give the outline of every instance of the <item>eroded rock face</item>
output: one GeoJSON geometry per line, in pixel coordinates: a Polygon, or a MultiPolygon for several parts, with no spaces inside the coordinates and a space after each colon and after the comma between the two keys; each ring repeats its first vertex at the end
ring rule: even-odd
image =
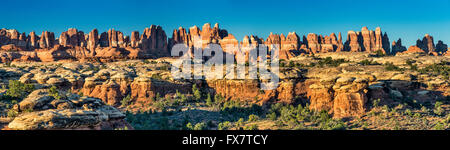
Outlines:
{"type": "Polygon", "coordinates": [[[401,39],[396,40],[398,41],[393,41],[392,45],[392,49],[391,54],[394,54],[403,52],[407,50],[405,46],[402,45],[402,43],[401,39]]]}
{"type": "Polygon", "coordinates": [[[239,47],[239,42],[232,34],[228,34],[228,36],[224,38],[221,41],[220,39],[220,44],[224,52],[231,53],[233,53],[237,51],[239,47]]]}
{"type": "Polygon", "coordinates": [[[17,105],[16,109],[20,112],[27,111],[32,111],[22,113],[7,125],[9,129],[18,130],[38,130],[49,129],[47,130],[56,129],[109,129],[122,128],[126,127],[132,129],[130,125],[124,121],[125,115],[117,109],[111,106],[106,105],[99,99],[87,97],[80,97],[77,95],[72,95],[66,98],[60,99],[56,99],[50,95],[48,89],[40,89],[34,91],[23,101],[17,105]]]}
{"type": "Polygon", "coordinates": [[[347,41],[346,41],[344,46],[344,50],[354,52],[361,52],[362,50],[361,43],[360,45],[362,39],[360,35],[360,32],[350,31],[348,31],[347,36],[347,41]]]}
{"type": "Polygon", "coordinates": [[[154,57],[170,56],[170,54],[167,48],[167,38],[166,34],[162,28],[161,26],[157,26],[153,25],[149,27],[151,28],[146,28],[140,38],[141,44],[142,42],[141,49],[143,49],[147,55],[154,55],[154,57]]]}
{"type": "MultiPolygon", "coordinates": [[[[93,29],[89,34],[88,37],[87,48],[93,52],[94,52],[99,42],[99,38],[98,31],[97,29],[93,29]]],[[[92,54],[95,55],[95,53],[92,54]]]]}
{"type": "Polygon", "coordinates": [[[368,52],[383,51],[381,52],[386,53],[390,52],[390,43],[388,37],[386,33],[383,34],[380,27],[377,27],[375,31],[370,30],[369,31],[367,27],[363,27],[360,32],[349,31],[348,34],[347,41],[345,44],[344,50],[348,51],[357,52],[363,51],[368,52]]]}
{"type": "Polygon", "coordinates": [[[153,98],[158,94],[162,96],[164,96],[168,94],[173,94],[177,92],[177,91],[181,93],[189,93],[191,90],[192,85],[189,83],[173,83],[161,80],[153,79],[149,77],[136,77],[130,86],[131,90],[131,99],[137,102],[150,103],[153,98]]]}
{"type": "Polygon", "coordinates": [[[44,31],[43,33],[42,31],[41,37],[39,43],[39,47],[42,48],[52,48],[54,45],[55,41],[55,37],[53,32],[44,31]]]}
{"type": "Polygon", "coordinates": [[[364,113],[366,106],[367,98],[366,93],[367,93],[366,89],[368,86],[368,79],[351,77],[330,77],[319,80],[309,86],[310,91],[307,93],[311,103],[310,108],[318,111],[325,110],[333,114],[334,117],[337,118],[356,116],[364,113]]]}
{"type": "Polygon", "coordinates": [[[439,40],[437,44],[436,45],[436,52],[440,55],[442,55],[446,53],[447,51],[448,53],[448,48],[447,44],[444,44],[443,41],[439,40]]]}
{"type": "Polygon", "coordinates": [[[343,47],[341,34],[340,32],[338,37],[337,38],[335,33],[331,33],[328,37],[328,35],[323,36],[312,33],[309,33],[306,38],[304,36],[303,42],[308,48],[305,52],[312,53],[320,53],[335,52],[339,52],[343,50],[343,47]]]}
{"type": "Polygon", "coordinates": [[[426,53],[428,52],[424,50],[419,47],[414,45],[415,46],[410,46],[407,51],[402,52],[404,53],[426,53]]]}
{"type": "Polygon", "coordinates": [[[433,37],[428,34],[426,34],[421,41],[419,38],[416,42],[416,46],[423,50],[426,53],[434,52],[435,51],[435,47],[433,39],[433,37]]]}

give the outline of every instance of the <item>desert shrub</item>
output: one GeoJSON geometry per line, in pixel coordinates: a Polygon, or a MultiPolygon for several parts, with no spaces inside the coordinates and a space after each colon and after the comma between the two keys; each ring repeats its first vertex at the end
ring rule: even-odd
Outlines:
{"type": "Polygon", "coordinates": [[[375,100],[373,102],[373,107],[378,107],[381,100],[379,99],[375,100]]]}
{"type": "Polygon", "coordinates": [[[418,69],[417,65],[413,63],[415,62],[415,61],[411,59],[407,59],[406,62],[406,63],[410,68],[410,70],[417,71],[418,69]]]}
{"type": "Polygon", "coordinates": [[[343,121],[335,119],[332,119],[331,115],[326,111],[318,111],[310,110],[308,105],[304,106],[300,105],[295,106],[293,105],[286,105],[279,103],[272,105],[266,117],[268,116],[272,119],[277,117],[278,125],[286,125],[292,128],[297,128],[301,129],[304,128],[304,122],[311,122],[313,127],[314,126],[319,129],[329,130],[342,129],[346,129],[347,127],[343,121]]]}
{"type": "Polygon", "coordinates": [[[277,118],[277,116],[275,112],[274,112],[267,114],[266,117],[273,121],[275,121],[277,118]]]}
{"type": "Polygon", "coordinates": [[[152,74],[151,78],[159,80],[162,80],[162,76],[159,74],[152,74]]]}
{"type": "Polygon", "coordinates": [[[124,98],[121,100],[121,106],[125,107],[126,106],[131,102],[131,95],[130,94],[128,95],[124,98]]]}
{"type": "Polygon", "coordinates": [[[28,94],[32,92],[35,88],[33,84],[25,84],[17,80],[9,80],[9,83],[8,88],[9,88],[6,93],[5,96],[8,96],[14,99],[14,98],[21,99],[25,98],[28,94]]]}
{"type": "Polygon", "coordinates": [[[359,64],[364,66],[369,65],[381,65],[377,62],[372,60],[365,59],[361,61],[357,64],[359,64]]]}
{"type": "Polygon", "coordinates": [[[390,71],[402,71],[402,69],[397,66],[396,66],[391,62],[387,62],[383,65],[385,65],[385,70],[390,71]]]}
{"type": "Polygon", "coordinates": [[[450,79],[450,62],[446,62],[444,61],[440,63],[434,63],[436,64],[429,65],[423,68],[418,70],[420,73],[424,74],[441,75],[448,79],[449,77],[450,79]]]}
{"type": "Polygon", "coordinates": [[[435,126],[432,128],[435,130],[445,130],[446,128],[446,127],[445,123],[443,123],[439,121],[440,122],[437,122],[435,126]]]}
{"type": "Polygon", "coordinates": [[[150,61],[147,59],[146,59],[142,62],[145,64],[150,64],[150,61]]]}
{"type": "Polygon", "coordinates": [[[135,129],[138,130],[177,130],[186,129],[186,124],[184,124],[180,122],[170,122],[169,124],[169,119],[161,113],[156,112],[148,111],[133,113],[126,111],[125,113],[127,122],[135,129]]]}
{"type": "Polygon", "coordinates": [[[7,112],[7,116],[13,118],[17,116],[18,114],[18,112],[12,109],[11,109],[7,112]]]}
{"type": "Polygon", "coordinates": [[[381,50],[377,50],[376,52],[375,50],[376,57],[383,57],[387,55],[381,50]]]}
{"type": "Polygon", "coordinates": [[[63,96],[62,96],[56,86],[52,86],[49,90],[49,92],[50,96],[51,96],[58,100],[62,99],[63,96]]]}
{"type": "Polygon", "coordinates": [[[101,69],[99,67],[95,66],[91,66],[87,68],[86,67],[85,71],[90,71],[97,72],[101,69]]]}
{"type": "Polygon", "coordinates": [[[194,129],[194,125],[193,127],[192,122],[191,124],[190,122],[186,124],[186,128],[189,130],[193,130],[194,129]]]}
{"type": "Polygon", "coordinates": [[[243,102],[241,102],[238,100],[229,100],[231,101],[227,101],[221,104],[220,113],[224,115],[228,115],[233,117],[234,119],[232,120],[239,118],[246,118],[250,115],[253,114],[259,116],[263,114],[263,110],[261,106],[254,104],[248,105],[243,102]]]}
{"type": "Polygon", "coordinates": [[[214,102],[213,103],[213,99],[212,99],[210,94],[208,92],[206,100],[206,105],[208,106],[212,106],[214,102]]]}
{"type": "Polygon", "coordinates": [[[258,130],[258,128],[257,124],[251,124],[253,125],[246,126],[245,125],[244,130],[258,130]]]}
{"type": "Polygon", "coordinates": [[[324,59],[319,60],[318,64],[320,67],[324,67],[325,65],[331,67],[336,67],[343,63],[349,62],[344,59],[332,59],[332,57],[327,57],[324,59]]]}
{"type": "Polygon", "coordinates": [[[206,123],[202,122],[198,123],[194,125],[193,125],[189,122],[186,126],[187,129],[190,130],[207,130],[208,128],[206,123]]]}
{"type": "Polygon", "coordinates": [[[195,101],[200,101],[202,96],[202,94],[200,90],[198,89],[196,84],[193,84],[192,89],[193,97],[195,101]]]}
{"type": "Polygon", "coordinates": [[[440,116],[442,116],[444,112],[444,108],[443,110],[442,105],[443,103],[439,101],[438,100],[435,104],[433,112],[437,115],[440,116]]]}
{"type": "Polygon", "coordinates": [[[259,116],[252,114],[248,116],[248,121],[251,122],[258,121],[259,120],[259,116]]]}
{"type": "Polygon", "coordinates": [[[218,130],[227,130],[232,128],[233,127],[232,123],[228,122],[230,121],[227,121],[219,123],[218,128],[218,130]]]}

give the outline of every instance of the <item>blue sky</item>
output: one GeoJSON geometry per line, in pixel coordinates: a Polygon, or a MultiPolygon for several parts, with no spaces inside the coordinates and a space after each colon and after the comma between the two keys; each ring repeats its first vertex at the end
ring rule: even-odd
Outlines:
{"type": "Polygon", "coordinates": [[[96,28],[102,32],[112,28],[122,31],[127,35],[136,30],[142,33],[143,29],[153,24],[162,26],[168,36],[172,37],[172,31],[180,26],[188,28],[194,25],[201,27],[204,23],[209,22],[213,25],[218,22],[221,28],[226,29],[240,40],[246,35],[251,34],[266,38],[270,32],[287,34],[288,32],[295,31],[301,36],[309,33],[328,34],[335,32],[342,32],[344,40],[348,30],[359,31],[364,25],[373,30],[379,25],[383,32],[387,32],[391,42],[401,37],[404,44],[408,46],[413,45],[418,38],[422,38],[427,32],[434,37],[435,41],[442,40],[445,44],[450,44],[450,0],[380,0],[376,1],[364,0],[291,0],[260,0],[256,1],[238,0],[209,1],[205,0],[191,0],[187,1],[175,0],[147,0],[41,0],[37,1],[31,0],[2,0],[2,17],[0,23],[0,28],[16,29],[28,33],[34,30],[39,34],[45,30],[53,31],[58,35],[69,28],[74,27],[86,32],[96,28]]]}

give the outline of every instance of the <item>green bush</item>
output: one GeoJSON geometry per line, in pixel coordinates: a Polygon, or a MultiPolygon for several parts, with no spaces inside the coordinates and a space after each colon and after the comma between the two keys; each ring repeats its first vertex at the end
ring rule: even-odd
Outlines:
{"type": "Polygon", "coordinates": [[[248,121],[251,122],[258,121],[259,120],[259,116],[252,114],[248,116],[248,121]]]}
{"type": "Polygon", "coordinates": [[[275,112],[274,112],[267,114],[266,117],[273,121],[275,121],[277,118],[277,116],[275,112]]]}
{"type": "Polygon", "coordinates": [[[410,68],[410,70],[417,71],[418,69],[417,65],[413,63],[416,62],[410,59],[408,59],[407,58],[406,63],[410,68]]]}
{"type": "Polygon", "coordinates": [[[375,57],[383,57],[387,55],[381,50],[378,50],[376,51],[375,52],[375,57]]]}
{"type": "Polygon", "coordinates": [[[361,61],[360,60],[359,64],[364,66],[369,65],[380,65],[378,62],[366,59],[365,59],[361,61]]]}
{"type": "Polygon", "coordinates": [[[424,74],[441,75],[448,79],[449,77],[450,79],[450,63],[444,61],[444,62],[432,64],[433,65],[429,65],[424,68],[417,70],[421,73],[424,74]]]}
{"type": "Polygon", "coordinates": [[[385,70],[390,71],[401,71],[404,69],[402,69],[397,66],[396,66],[391,62],[387,62],[383,65],[385,65],[385,70]]]}
{"type": "Polygon", "coordinates": [[[214,102],[213,101],[210,94],[208,92],[206,102],[207,107],[208,106],[212,106],[214,102]]]}
{"type": "Polygon", "coordinates": [[[436,115],[441,116],[444,114],[444,108],[443,110],[442,105],[443,103],[439,101],[438,100],[435,104],[434,109],[433,111],[436,115]]]}
{"type": "Polygon", "coordinates": [[[186,126],[187,129],[190,130],[207,130],[208,128],[206,123],[202,122],[195,124],[195,126],[194,126],[189,122],[186,126]]]}
{"type": "Polygon", "coordinates": [[[52,86],[49,90],[49,92],[50,96],[51,96],[58,100],[62,99],[62,96],[58,90],[56,86],[52,86]]]}
{"type": "Polygon", "coordinates": [[[6,93],[6,96],[9,96],[13,98],[22,99],[24,98],[35,89],[34,85],[32,84],[25,84],[17,80],[9,80],[9,84],[8,86],[9,88],[6,93]]]}
{"type": "Polygon", "coordinates": [[[249,126],[245,126],[244,129],[245,130],[258,130],[258,128],[257,124],[253,124],[249,126]]]}
{"type": "Polygon", "coordinates": [[[193,97],[195,101],[200,101],[201,99],[201,95],[202,95],[200,91],[197,87],[196,84],[193,84],[192,88],[193,96],[193,97]]]}
{"type": "Polygon", "coordinates": [[[218,128],[218,130],[227,130],[232,128],[232,124],[228,121],[223,122],[219,123],[218,128]]]}
{"type": "Polygon", "coordinates": [[[332,57],[327,57],[324,59],[319,60],[318,65],[321,67],[327,66],[332,67],[338,67],[340,64],[348,62],[349,61],[347,61],[344,59],[332,59],[332,57]]]}
{"type": "Polygon", "coordinates": [[[121,100],[121,106],[125,107],[126,106],[131,102],[131,95],[127,95],[126,97],[121,100]]]}
{"type": "Polygon", "coordinates": [[[13,118],[17,116],[18,114],[18,112],[12,109],[11,109],[7,112],[7,116],[13,118]]]}

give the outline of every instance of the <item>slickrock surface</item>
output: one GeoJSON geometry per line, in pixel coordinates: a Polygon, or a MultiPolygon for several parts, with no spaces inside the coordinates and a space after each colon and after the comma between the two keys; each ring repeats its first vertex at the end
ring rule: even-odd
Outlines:
{"type": "Polygon", "coordinates": [[[14,107],[15,110],[22,113],[9,123],[8,128],[15,130],[31,130],[54,129],[106,129],[125,128],[123,127],[132,128],[123,120],[125,116],[121,111],[111,106],[106,105],[99,99],[87,97],[81,97],[77,95],[71,95],[68,97],[61,99],[56,99],[52,96],[50,96],[48,89],[39,89],[34,91],[26,98],[14,107]]]}

